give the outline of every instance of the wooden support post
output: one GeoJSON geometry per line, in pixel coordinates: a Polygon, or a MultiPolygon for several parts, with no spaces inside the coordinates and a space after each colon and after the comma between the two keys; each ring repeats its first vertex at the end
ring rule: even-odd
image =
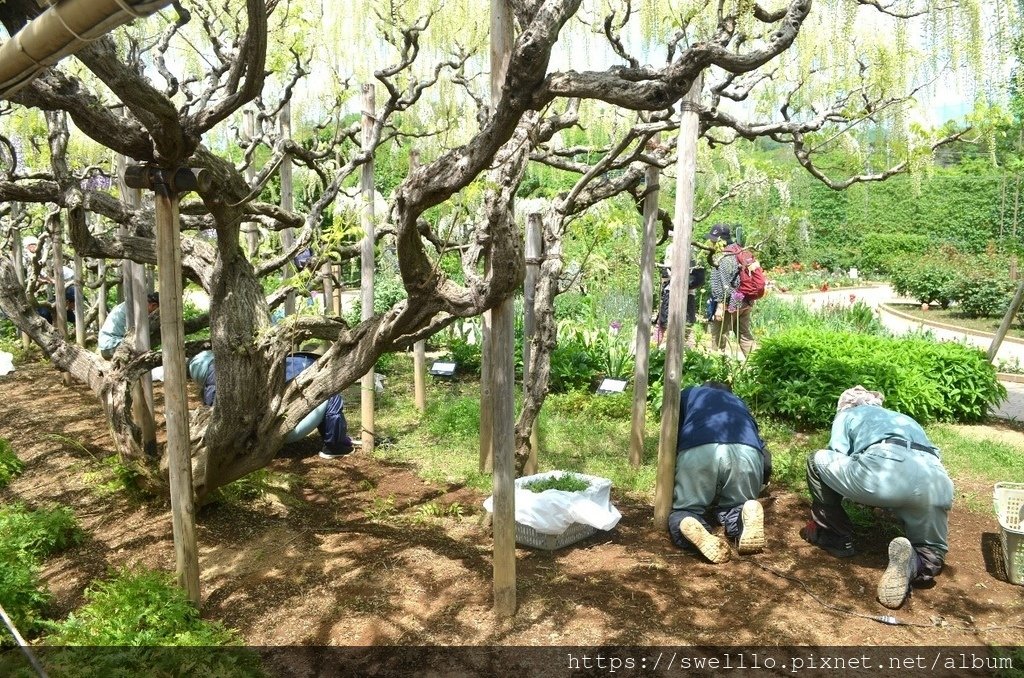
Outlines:
{"type": "Polygon", "coordinates": [[[333,303],[334,313],[339,316],[344,314],[343,301],[343,289],[344,291],[342,265],[340,264],[332,264],[333,277],[336,283],[333,288],[333,303]]]}
{"type": "MultiPolygon", "coordinates": [[[[259,235],[255,222],[249,221],[244,222],[243,231],[245,235],[250,260],[255,261],[258,255],[259,235]]],[[[252,109],[248,109],[243,112],[243,140],[248,146],[256,136],[255,113],[252,109]]],[[[250,162],[246,167],[244,173],[247,184],[251,187],[255,181],[256,172],[254,163],[250,162]]]]}
{"type": "Polygon", "coordinates": [[[671,507],[674,483],[680,400],[686,315],[688,274],[690,266],[690,249],[692,235],[697,143],[699,131],[699,117],[697,106],[702,86],[702,77],[698,75],[681,103],[681,116],[678,140],[678,162],[673,241],[671,245],[671,271],[669,314],[667,329],[663,400],[655,493],[654,519],[655,529],[664,530],[671,507]]]}
{"type": "Polygon", "coordinates": [[[184,343],[182,282],[179,210],[180,192],[196,189],[202,179],[185,169],[169,172],[150,167],[136,167],[129,168],[124,182],[135,187],[147,186],[153,188],[155,197],[157,262],[160,273],[159,278],[161,339],[164,374],[165,415],[167,435],[167,450],[177,577],[189,600],[198,607],[201,600],[192,472],[190,453],[188,402],[186,388],[187,379],[184,343]]]}
{"type": "MultiPolygon", "coordinates": [[[[530,369],[532,354],[532,344],[536,331],[536,290],[542,256],[542,216],[538,213],[532,213],[527,216],[525,246],[526,271],[524,281],[524,328],[523,351],[523,388],[525,393],[533,381],[533,375],[530,369]]],[[[532,475],[538,472],[539,416],[534,419],[530,437],[530,453],[524,468],[524,475],[532,475]]]]}
{"type": "MultiPolygon", "coordinates": [[[[427,373],[425,352],[426,340],[419,340],[414,343],[413,351],[414,363],[414,383],[415,405],[419,413],[423,414],[426,410],[426,377],[427,373]]],[[[409,172],[410,174],[419,166],[419,151],[411,148],[409,159],[409,172]]]]}
{"type": "Polygon", "coordinates": [[[101,328],[106,319],[107,311],[107,297],[108,289],[106,279],[106,262],[104,258],[97,260],[97,276],[99,283],[97,290],[97,326],[101,328]]]}
{"type": "MultiPolygon", "coordinates": [[[[151,344],[147,297],[147,284],[144,265],[125,258],[122,263],[122,294],[126,308],[126,327],[133,333],[135,350],[139,352],[150,351],[151,344]]],[[[140,427],[142,448],[153,457],[157,454],[155,412],[152,375],[146,371],[132,387],[132,419],[140,427]]],[[[127,164],[126,157],[117,155],[117,173],[119,178],[122,201],[131,209],[137,209],[142,203],[141,190],[127,185],[124,181],[127,164]]],[[[118,234],[123,237],[129,234],[127,226],[121,223],[118,234]]]]}
{"type": "Polygon", "coordinates": [[[659,189],[660,173],[658,167],[651,165],[646,170],[646,194],[644,198],[643,233],[640,268],[640,288],[635,346],[635,368],[629,458],[632,467],[637,468],[642,465],[649,377],[649,363],[652,304],[653,306],[655,244],[657,235],[659,189]]]}
{"type": "Polygon", "coordinates": [[[84,295],[84,289],[86,282],[86,278],[84,272],[84,262],[82,256],[76,253],[74,257],[74,286],[75,290],[74,303],[76,342],[79,346],[85,346],[86,340],[86,328],[85,319],[86,311],[84,295]]]}
{"type": "MultiPolygon", "coordinates": [[[[52,259],[52,277],[54,289],[54,305],[52,312],[54,326],[62,339],[67,339],[67,309],[63,268],[63,227],[59,212],[50,215],[50,223],[51,243],[53,252],[52,259]]],[[[61,376],[64,387],[69,387],[73,383],[70,373],[62,372],[61,376]]]]}
{"type": "MultiPolygon", "coordinates": [[[[25,287],[27,276],[25,268],[25,259],[22,244],[20,224],[21,212],[22,207],[20,203],[12,203],[11,210],[11,218],[13,226],[12,239],[15,272],[17,281],[22,288],[25,287]]],[[[23,350],[28,350],[31,342],[29,334],[22,332],[21,337],[22,346],[23,350]]]]}
{"type": "MultiPolygon", "coordinates": [[[[371,155],[370,160],[361,167],[360,186],[363,203],[361,218],[364,234],[361,250],[361,319],[365,321],[373,318],[374,308],[374,271],[375,267],[374,254],[375,241],[374,186],[374,163],[371,155]]],[[[362,377],[361,390],[361,421],[363,450],[368,453],[373,451],[375,430],[375,377],[373,367],[362,377]]],[[[367,83],[362,86],[363,99],[362,130],[363,153],[372,153],[372,137],[375,120],[375,90],[373,84],[367,83]]]]}
{"type": "Polygon", "coordinates": [[[1000,347],[1015,317],[1024,303],[1024,279],[1019,284],[1015,294],[1005,315],[992,341],[987,355],[989,362],[994,362],[997,356],[1000,347]]]}
{"type": "MultiPolygon", "coordinates": [[[[291,156],[286,154],[281,162],[280,169],[281,191],[281,208],[287,212],[292,212],[294,197],[293,187],[293,170],[291,156]]],[[[283,139],[290,139],[291,132],[290,102],[284,102],[279,115],[279,136],[283,139]]],[[[294,246],[294,228],[286,228],[281,233],[281,243],[284,251],[288,251],[294,246]]],[[[285,301],[285,315],[289,316],[295,314],[295,292],[289,292],[285,301]]],[[[282,273],[286,279],[295,276],[295,266],[290,262],[284,267],[282,273]]]]}
{"type": "MultiPolygon", "coordinates": [[[[499,618],[511,618],[516,612],[515,509],[514,386],[514,302],[510,297],[493,309],[490,319],[490,337],[485,336],[484,355],[489,355],[490,368],[484,379],[490,400],[486,405],[481,397],[481,439],[490,441],[490,455],[493,460],[493,523],[494,611],[499,618]],[[493,413],[490,423],[491,430],[484,432],[484,410],[493,413]]],[[[493,105],[499,101],[507,70],[513,42],[513,18],[509,0],[491,0],[490,52],[491,70],[490,96],[493,105]]],[[[500,265],[500,262],[488,261],[489,265],[500,265]]]]}

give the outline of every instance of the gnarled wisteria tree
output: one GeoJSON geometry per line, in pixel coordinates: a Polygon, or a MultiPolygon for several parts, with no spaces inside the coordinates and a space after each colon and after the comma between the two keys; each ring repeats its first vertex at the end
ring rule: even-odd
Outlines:
{"type": "MultiPolygon", "coordinates": [[[[135,162],[206,170],[214,181],[182,204],[183,274],[208,294],[210,340],[216,359],[218,388],[214,408],[193,413],[191,424],[196,494],[200,496],[271,462],[289,431],[317,404],[358,380],[386,352],[400,350],[460,319],[479,315],[517,292],[524,275],[523,241],[511,207],[528,162],[537,162],[579,173],[581,181],[546,213],[545,238],[555,250],[567,220],[609,197],[626,192],[641,197],[646,165],[671,166],[678,119],[675,107],[699,74],[708,82],[700,109],[701,131],[711,148],[761,136],[790,146],[807,171],[836,188],[897,173],[956,134],[909,133],[904,116],[917,90],[948,64],[936,56],[945,44],[979,45],[982,10],[971,0],[953,0],[938,7],[924,0],[826,0],[687,2],[652,1],[514,0],[515,38],[499,98],[484,105],[482,37],[471,30],[488,6],[483,2],[368,1],[336,10],[338,22],[365,27],[350,33],[373,36],[371,42],[331,45],[335,59],[324,58],[318,3],[282,0],[245,0],[244,7],[180,0],[161,15],[95,41],[18,92],[5,104],[4,115],[43,110],[49,137],[38,154],[48,166],[28,168],[19,156],[28,141],[4,126],[0,201],[50,206],[66,215],[65,236],[78,255],[155,264],[152,205],[131,207],[112,189],[82,180],[103,172],[78,161],[68,148],[78,136],[135,162]],[[377,238],[393,239],[407,300],[352,326],[336,315],[298,314],[273,325],[271,313],[286,297],[287,284],[266,296],[261,280],[280,275],[298,253],[311,247],[317,264],[357,257],[358,249],[325,236],[339,192],[379,148],[417,138],[433,139],[433,151],[396,186],[377,238]],[[896,160],[887,169],[832,175],[814,161],[858,124],[888,125],[897,131],[896,160]],[[345,70],[346,58],[364,59],[367,52],[388,57],[373,67],[379,102],[366,140],[351,119],[352,73],[345,70]],[[563,130],[615,112],[631,117],[607,147],[565,148],[552,142],[563,130]],[[454,200],[471,184],[483,187],[479,209],[454,230],[435,233],[432,209],[454,200]],[[286,155],[305,177],[299,207],[288,209],[265,199],[286,155]],[[275,124],[280,107],[324,86],[330,81],[337,104],[293,109],[302,131],[289,135],[275,124]],[[333,342],[315,365],[285,385],[283,359],[297,345],[312,339],[333,342]],[[292,246],[247,257],[243,228],[254,221],[271,233],[295,229],[292,246]],[[454,247],[462,252],[464,283],[445,275],[437,258],[454,247]],[[563,39],[570,32],[585,34],[602,49],[566,53],[563,39]],[[864,41],[863,23],[885,25],[894,42],[864,41]],[[238,136],[240,112],[256,109],[254,130],[238,136]],[[87,212],[98,216],[107,228],[90,228],[87,212]]],[[[122,458],[135,464],[154,489],[162,486],[161,455],[146,454],[131,414],[132,384],[161,358],[122,349],[111,363],[67,340],[35,313],[35,304],[6,258],[0,258],[0,308],[64,371],[88,386],[102,401],[122,458]]],[[[538,297],[542,326],[535,343],[533,374],[538,376],[518,428],[520,455],[528,450],[528,431],[544,397],[547,355],[554,341],[553,304],[561,261],[548,256],[538,297]]],[[[0,20],[11,35],[41,10],[32,2],[0,2],[0,20]]],[[[990,10],[1004,23],[1013,3],[996,3],[990,10]]]]}

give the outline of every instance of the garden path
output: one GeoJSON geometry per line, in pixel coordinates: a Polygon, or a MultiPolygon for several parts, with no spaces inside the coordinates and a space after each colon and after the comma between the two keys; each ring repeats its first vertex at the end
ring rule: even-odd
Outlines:
{"type": "MultiPolygon", "coordinates": [[[[860,301],[876,309],[883,324],[895,334],[903,334],[914,331],[929,330],[939,341],[959,341],[974,345],[986,351],[990,348],[992,335],[962,332],[935,326],[916,319],[912,320],[892,313],[882,308],[882,304],[913,302],[913,300],[897,295],[888,284],[873,287],[840,289],[823,292],[812,292],[800,294],[783,294],[782,297],[800,301],[812,308],[818,308],[830,304],[847,305],[860,301]]],[[[993,413],[996,417],[1024,422],[1024,383],[1001,380],[1007,389],[1008,397],[993,413]]],[[[1009,341],[1004,341],[999,348],[997,359],[1012,363],[1024,364],[1024,343],[1009,341]]]]}

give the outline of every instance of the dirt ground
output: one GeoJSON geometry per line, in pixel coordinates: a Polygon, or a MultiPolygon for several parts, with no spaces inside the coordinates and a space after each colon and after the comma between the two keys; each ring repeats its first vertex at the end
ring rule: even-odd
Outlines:
{"type": "MultiPolygon", "coordinates": [[[[358,452],[344,460],[321,461],[315,440],[274,461],[271,471],[295,475],[296,487],[271,499],[207,506],[198,515],[204,615],[238,629],[250,645],[815,645],[1019,645],[1024,621],[1024,589],[1005,583],[994,516],[955,506],[950,519],[950,555],[936,586],[918,591],[895,616],[907,625],[889,626],[868,618],[889,613],[874,600],[875,583],[886,565],[885,535],[860,535],[858,556],[840,561],[804,543],[796,533],[809,514],[805,501],[790,493],[776,490],[766,501],[768,552],[714,567],[675,549],[663,532],[650,529],[651,507],[612,494],[624,517],[616,529],[554,553],[521,548],[517,553],[518,613],[512,623],[497,623],[491,611],[491,540],[479,517],[482,495],[470,489],[427,484],[409,468],[379,461],[358,452]],[[465,506],[462,517],[433,517],[420,507],[432,502],[465,506]]],[[[97,401],[82,387],[63,388],[58,374],[46,364],[34,364],[0,380],[0,436],[7,437],[26,464],[25,473],[0,494],[0,500],[40,504],[58,502],[72,506],[88,536],[84,543],[47,562],[43,577],[54,595],[51,616],[62,617],[80,603],[86,584],[114,568],[141,566],[174,569],[169,508],[105,490],[102,459],[114,453],[97,401]]]]}

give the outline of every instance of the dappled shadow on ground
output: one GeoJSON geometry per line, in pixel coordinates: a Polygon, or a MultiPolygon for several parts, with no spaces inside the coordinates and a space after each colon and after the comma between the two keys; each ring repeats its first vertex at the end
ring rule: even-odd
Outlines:
{"type": "MultiPolygon", "coordinates": [[[[261,500],[224,502],[202,508],[198,517],[204,615],[240,629],[248,643],[272,645],[483,644],[589,645],[705,644],[746,645],[881,645],[1018,643],[1020,629],[985,630],[989,627],[1024,624],[1021,590],[999,578],[991,543],[994,520],[956,504],[952,515],[949,558],[936,586],[918,591],[895,617],[918,626],[888,626],[871,618],[890,613],[874,600],[877,581],[885,567],[889,530],[873,528],[858,534],[856,557],[841,561],[802,541],[796,532],[809,515],[805,500],[779,490],[765,500],[768,552],[715,566],[673,548],[664,531],[650,527],[651,506],[630,497],[614,497],[624,517],[617,528],[556,552],[517,550],[518,613],[512,621],[497,620],[491,611],[491,539],[478,514],[484,496],[472,489],[424,482],[405,464],[379,461],[359,451],[343,459],[321,460],[316,437],[290,447],[269,468],[269,493],[261,500]]],[[[111,477],[100,460],[113,453],[96,403],[84,389],[65,389],[49,368],[31,367],[0,383],[0,435],[10,438],[27,465],[26,473],[0,494],[2,501],[61,502],[71,504],[90,536],[86,542],[47,563],[43,574],[54,595],[53,616],[61,616],[79,603],[87,583],[112,568],[142,566],[174,569],[169,513],[162,501],[138,501],[105,487],[111,477]]]]}

